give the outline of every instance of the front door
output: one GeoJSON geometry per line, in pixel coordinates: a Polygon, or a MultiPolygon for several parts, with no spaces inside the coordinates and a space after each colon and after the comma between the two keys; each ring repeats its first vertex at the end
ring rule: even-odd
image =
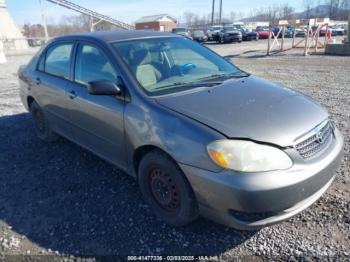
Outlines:
{"type": "Polygon", "coordinates": [[[69,84],[67,93],[68,107],[71,111],[70,120],[72,126],[75,139],[78,143],[104,158],[123,168],[126,166],[126,161],[124,149],[124,101],[114,96],[108,96],[92,95],[87,92],[87,86],[90,81],[107,80],[117,83],[117,74],[115,70],[105,54],[99,47],[89,44],[79,43],[77,47],[73,82],[69,84]]]}

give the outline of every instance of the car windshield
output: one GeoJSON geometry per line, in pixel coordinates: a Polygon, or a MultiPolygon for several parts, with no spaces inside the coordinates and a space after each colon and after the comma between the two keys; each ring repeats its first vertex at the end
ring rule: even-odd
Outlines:
{"type": "Polygon", "coordinates": [[[225,27],[223,30],[226,32],[233,31],[237,29],[234,27],[225,27]]]}
{"type": "Polygon", "coordinates": [[[112,46],[122,58],[138,82],[149,95],[157,95],[171,93],[192,88],[217,84],[229,78],[246,76],[248,75],[218,55],[192,40],[181,37],[165,37],[159,38],[122,41],[113,43],[112,46]]]}
{"type": "Polygon", "coordinates": [[[173,33],[184,33],[188,31],[184,28],[174,28],[173,31],[173,33]]]}
{"type": "Polygon", "coordinates": [[[204,36],[204,35],[203,31],[194,31],[193,34],[194,36],[198,36],[199,37],[204,36]]]}

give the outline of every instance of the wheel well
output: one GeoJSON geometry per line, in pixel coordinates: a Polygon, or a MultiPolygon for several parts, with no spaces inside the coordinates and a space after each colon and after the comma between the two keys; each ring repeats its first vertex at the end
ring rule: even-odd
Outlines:
{"type": "Polygon", "coordinates": [[[150,145],[144,145],[146,146],[142,146],[136,149],[133,156],[133,166],[136,177],[138,174],[138,169],[142,158],[148,153],[154,150],[162,151],[164,153],[168,155],[165,151],[160,148],[156,146],[150,145]]]}
{"type": "Polygon", "coordinates": [[[28,96],[27,99],[27,104],[29,109],[30,109],[32,102],[35,101],[33,97],[32,96],[28,96]]]}

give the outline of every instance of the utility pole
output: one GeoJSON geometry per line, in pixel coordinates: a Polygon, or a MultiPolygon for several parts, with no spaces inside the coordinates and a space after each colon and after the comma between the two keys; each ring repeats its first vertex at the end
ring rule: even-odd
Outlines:
{"type": "Polygon", "coordinates": [[[215,5],[215,0],[212,0],[212,8],[211,21],[211,25],[214,25],[214,19],[215,5]]]}
{"type": "Polygon", "coordinates": [[[347,38],[347,42],[350,43],[350,11],[349,14],[348,19],[348,23],[347,38]]]}
{"type": "Polygon", "coordinates": [[[49,38],[48,29],[47,31],[46,17],[44,11],[42,0],[39,0],[39,1],[41,12],[42,23],[44,28],[45,38],[45,42],[47,42],[49,38]]]}
{"type": "Polygon", "coordinates": [[[222,0],[220,0],[219,15],[219,24],[223,23],[222,22],[222,0]]]}

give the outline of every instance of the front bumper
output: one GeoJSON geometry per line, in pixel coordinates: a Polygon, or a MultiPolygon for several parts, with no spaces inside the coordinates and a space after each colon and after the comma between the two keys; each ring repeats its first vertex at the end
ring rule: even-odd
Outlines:
{"type": "Polygon", "coordinates": [[[224,35],[223,38],[224,41],[227,42],[232,41],[230,42],[236,41],[240,41],[242,40],[242,36],[240,35],[224,35]]]}
{"type": "Polygon", "coordinates": [[[243,38],[244,40],[248,41],[257,40],[255,39],[260,38],[256,35],[245,35],[243,38]]]}
{"type": "Polygon", "coordinates": [[[316,161],[309,163],[295,163],[291,168],[287,170],[256,173],[242,173],[226,170],[217,173],[182,164],[179,164],[186,176],[192,186],[200,207],[200,211],[202,215],[220,223],[225,224],[240,229],[253,229],[274,224],[289,218],[300,212],[311,205],[327,190],[334,178],[336,172],[340,165],[343,152],[343,138],[339,131],[335,129],[335,138],[330,146],[324,154],[316,161]]]}
{"type": "Polygon", "coordinates": [[[259,38],[262,39],[266,39],[270,36],[267,34],[268,35],[263,34],[259,34],[259,38]]]}

